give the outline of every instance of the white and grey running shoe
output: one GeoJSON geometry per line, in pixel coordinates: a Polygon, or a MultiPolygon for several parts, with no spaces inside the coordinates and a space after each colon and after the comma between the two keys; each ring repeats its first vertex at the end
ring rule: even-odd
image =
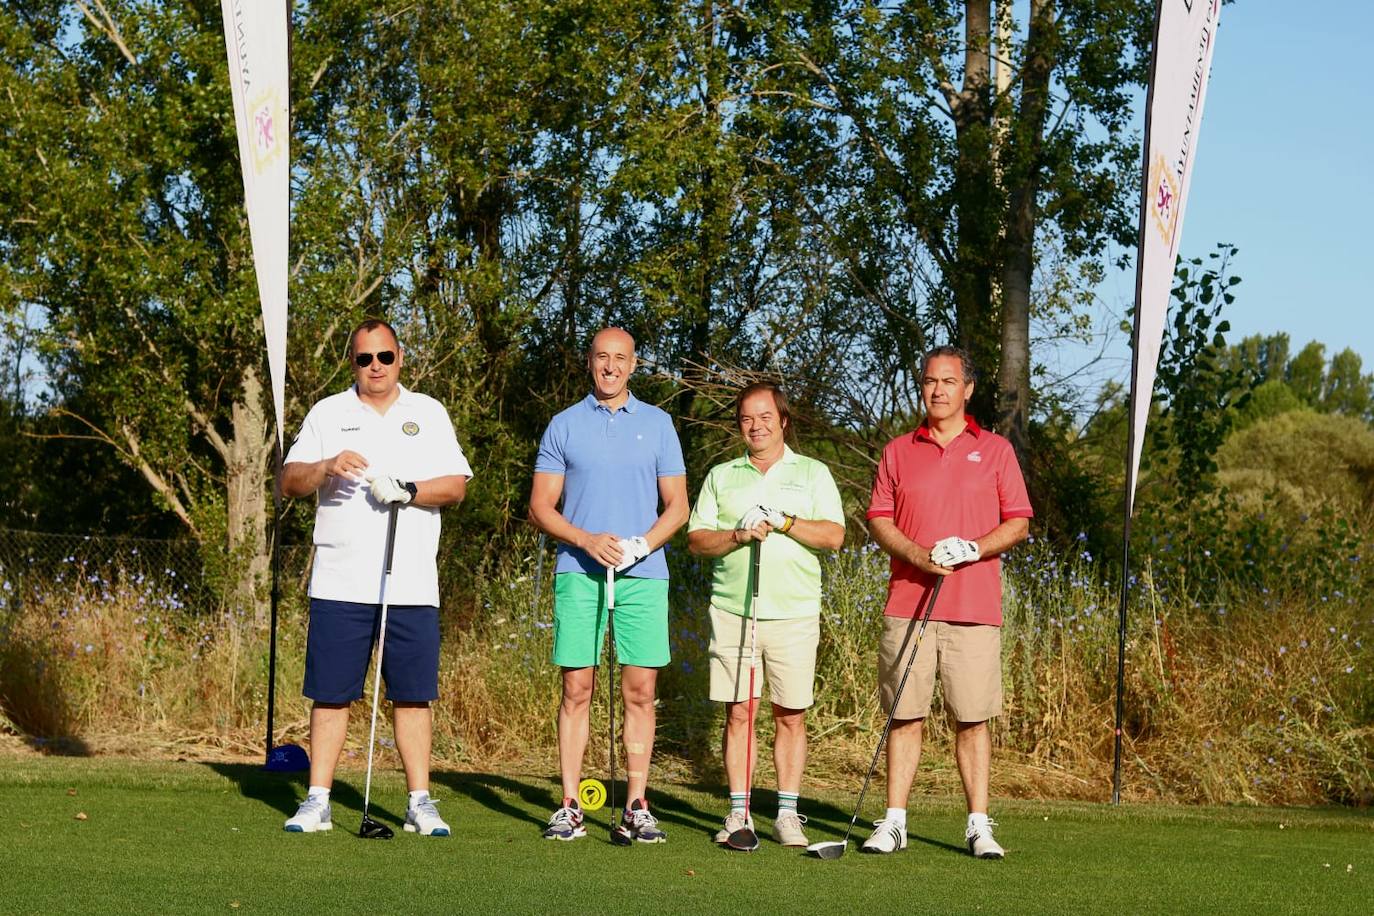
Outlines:
{"type": "Polygon", "coordinates": [[[874,822],[875,829],[867,840],[859,847],[862,853],[886,854],[906,849],[908,844],[906,825],[890,819],[884,819],[874,822]]]}
{"type": "Polygon", "coordinates": [[[433,799],[427,796],[414,807],[408,809],[404,826],[404,831],[418,833],[423,836],[435,836],[446,837],[450,835],[449,825],[440,817],[433,799]]]}
{"type": "Polygon", "coordinates": [[[543,838],[564,841],[570,841],[587,836],[583,824],[583,814],[580,806],[562,806],[556,810],[549,819],[548,825],[542,834],[543,838]]]}
{"type": "Polygon", "coordinates": [[[285,822],[284,831],[306,833],[332,830],[331,806],[326,795],[308,796],[300,805],[295,815],[285,822]]]}
{"type": "Polygon", "coordinates": [[[989,819],[985,824],[977,826],[969,826],[966,831],[966,840],[969,851],[974,857],[982,859],[1004,859],[1004,851],[994,838],[992,828],[996,826],[996,822],[989,819]]]}
{"type": "Polygon", "coordinates": [[[622,822],[614,829],[623,840],[632,840],[642,843],[666,843],[666,833],[658,828],[658,819],[651,815],[646,803],[641,799],[637,799],[624,811],[622,822]]]}

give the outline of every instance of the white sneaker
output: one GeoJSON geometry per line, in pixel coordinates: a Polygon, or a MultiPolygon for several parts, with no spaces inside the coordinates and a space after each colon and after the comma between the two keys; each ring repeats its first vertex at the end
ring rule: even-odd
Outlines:
{"type": "Polygon", "coordinates": [[[992,828],[996,826],[996,822],[989,819],[983,826],[969,826],[966,831],[966,841],[970,852],[974,857],[982,859],[1004,859],[1004,850],[994,839],[992,828]]]}
{"type": "Polygon", "coordinates": [[[875,829],[868,839],[861,845],[861,851],[867,853],[886,854],[906,849],[908,844],[906,825],[890,819],[884,819],[874,822],[875,829]]]}
{"type": "Polygon", "coordinates": [[[332,830],[331,809],[327,795],[308,796],[299,806],[296,814],[285,822],[284,830],[288,832],[308,833],[332,830]]]}
{"type": "Polygon", "coordinates": [[[425,796],[415,807],[408,809],[404,826],[405,831],[418,833],[423,836],[441,836],[445,837],[450,835],[449,825],[440,817],[433,799],[425,796]]]}
{"type": "Polygon", "coordinates": [[[731,811],[724,820],[724,826],[715,835],[714,839],[717,844],[725,844],[731,834],[745,828],[754,831],[754,824],[751,816],[746,819],[745,815],[741,812],[731,811]]]}

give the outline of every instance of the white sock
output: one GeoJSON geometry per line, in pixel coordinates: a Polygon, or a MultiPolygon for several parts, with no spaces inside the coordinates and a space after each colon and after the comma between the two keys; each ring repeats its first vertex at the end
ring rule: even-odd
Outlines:
{"type": "Polygon", "coordinates": [[[885,820],[892,821],[905,829],[907,817],[907,810],[904,808],[894,808],[890,807],[886,809],[885,820]]]}
{"type": "Polygon", "coordinates": [[[988,813],[969,813],[967,825],[971,829],[986,826],[989,820],[988,813]]]}
{"type": "Polygon", "coordinates": [[[322,796],[326,802],[328,801],[331,789],[328,787],[312,785],[308,789],[308,797],[322,796]]]}
{"type": "Polygon", "coordinates": [[[425,800],[429,797],[429,793],[428,789],[420,789],[418,790],[411,790],[408,794],[408,803],[409,809],[415,809],[419,803],[425,800]]]}

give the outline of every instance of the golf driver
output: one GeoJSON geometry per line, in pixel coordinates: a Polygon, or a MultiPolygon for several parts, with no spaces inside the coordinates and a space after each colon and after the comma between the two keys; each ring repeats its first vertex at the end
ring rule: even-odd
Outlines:
{"type": "Polygon", "coordinates": [[[384,646],[388,611],[388,597],[399,503],[391,503],[389,511],[381,601],[380,623],[377,644],[377,656],[373,694],[363,813],[358,836],[369,839],[390,839],[395,836],[391,828],[369,817],[370,790],[373,768],[373,759],[384,646]]]}
{"type": "MultiPolygon", "coordinates": [[[[818,842],[807,847],[807,852],[820,858],[829,860],[840,858],[846,850],[850,835],[862,809],[864,799],[878,760],[887,738],[906,683],[912,668],[944,579],[940,577],[936,580],[924,613],[920,619],[920,626],[902,676],[898,684],[882,734],[875,750],[855,808],[843,840],[818,842]]],[[[905,643],[910,643],[912,630],[917,622],[914,614],[907,631],[905,643]]]]}
{"type": "Polygon", "coordinates": [[[609,778],[610,840],[613,845],[624,846],[631,846],[632,839],[621,827],[616,811],[615,793],[616,789],[616,750],[617,738],[615,712],[616,703],[615,688],[615,673],[618,660],[617,656],[614,629],[614,610],[615,604],[614,581],[615,569],[608,566],[607,574],[608,648],[608,694],[609,726],[610,739],[609,744],[609,778]]]}
{"type": "Polygon", "coordinates": [[[747,698],[748,708],[748,730],[746,746],[746,767],[745,826],[729,834],[724,845],[731,850],[751,852],[759,848],[760,842],[756,832],[749,826],[752,792],[752,780],[754,765],[753,752],[754,730],[757,705],[754,694],[757,660],[757,627],[756,606],[759,590],[761,542],[756,540],[751,543],[752,593],[749,605],[751,652],[751,663],[747,698]]]}

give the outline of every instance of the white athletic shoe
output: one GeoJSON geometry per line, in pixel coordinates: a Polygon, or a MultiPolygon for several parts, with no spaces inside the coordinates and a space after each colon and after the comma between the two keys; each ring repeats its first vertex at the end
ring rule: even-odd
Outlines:
{"type": "Polygon", "coordinates": [[[984,826],[969,826],[966,831],[966,841],[970,852],[974,857],[982,859],[1004,859],[1004,850],[994,839],[992,828],[996,826],[996,822],[989,819],[984,826]]]}
{"type": "Polygon", "coordinates": [[[300,805],[295,815],[285,822],[284,830],[288,832],[306,833],[332,830],[331,807],[326,795],[308,796],[300,805]]]}
{"type": "Polygon", "coordinates": [[[425,796],[415,807],[408,809],[404,826],[405,831],[418,833],[423,836],[440,836],[445,837],[450,835],[449,825],[440,817],[433,799],[425,796]]]}
{"type": "Polygon", "coordinates": [[[875,829],[868,839],[860,846],[861,851],[867,853],[886,854],[906,849],[908,844],[906,825],[893,820],[884,819],[874,822],[875,829]]]}
{"type": "Polygon", "coordinates": [[[731,834],[747,827],[750,831],[754,831],[754,824],[751,816],[746,819],[745,815],[741,812],[731,811],[725,818],[723,827],[715,833],[714,841],[719,844],[725,844],[731,834]]]}

